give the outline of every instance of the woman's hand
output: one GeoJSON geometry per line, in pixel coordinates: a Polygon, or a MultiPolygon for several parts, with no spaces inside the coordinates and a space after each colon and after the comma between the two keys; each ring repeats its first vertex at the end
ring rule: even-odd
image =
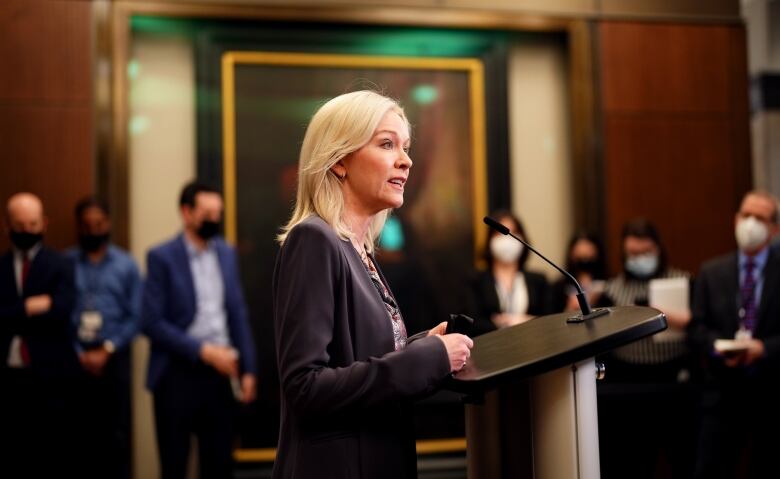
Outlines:
{"type": "Polygon", "coordinates": [[[687,326],[690,322],[692,316],[690,311],[683,312],[673,311],[667,311],[663,313],[665,313],[669,327],[675,330],[685,330],[687,326]]]}
{"type": "Polygon", "coordinates": [[[441,322],[435,327],[429,330],[427,336],[437,335],[440,336],[445,335],[448,323],[446,322],[441,322]]]}
{"type": "Polygon", "coordinates": [[[473,341],[467,336],[455,333],[453,334],[447,334],[438,336],[444,343],[449,359],[451,372],[456,372],[463,368],[470,355],[470,350],[473,346],[473,341]]]}

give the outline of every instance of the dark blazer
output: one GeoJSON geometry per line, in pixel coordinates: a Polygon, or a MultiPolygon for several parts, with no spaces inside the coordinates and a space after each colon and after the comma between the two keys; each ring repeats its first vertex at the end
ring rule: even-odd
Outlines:
{"type": "MultiPolygon", "coordinates": [[[[499,299],[496,290],[495,279],[490,271],[481,271],[470,282],[470,296],[467,309],[475,321],[472,330],[472,336],[477,336],[497,329],[490,318],[494,315],[501,312],[499,299]]],[[[545,276],[539,273],[526,271],[520,271],[524,276],[528,294],[529,302],[527,314],[535,316],[549,314],[549,287],[545,276]]]]}
{"type": "MultiPolygon", "coordinates": [[[[697,350],[710,360],[710,372],[721,379],[736,372],[731,368],[726,368],[712,354],[715,339],[733,337],[739,326],[738,313],[739,280],[738,257],[736,252],[709,261],[702,266],[695,285],[692,309],[692,320],[689,326],[689,337],[697,350]]],[[[766,357],[759,361],[754,372],[759,377],[771,377],[780,371],[780,293],[780,255],[776,250],[771,250],[763,271],[763,284],[757,319],[753,336],[764,341],[766,357]]]]}
{"type": "MultiPolygon", "coordinates": [[[[165,371],[172,357],[184,358],[194,362],[199,361],[201,343],[185,333],[197,314],[194,282],[191,274],[189,258],[183,235],[179,236],[150,250],[147,256],[147,276],[144,286],[142,306],[142,329],[151,341],[151,354],[146,385],[153,390],[165,371]]],[[[227,324],[232,345],[239,351],[239,361],[242,372],[256,373],[256,363],[254,345],[241,285],[237,256],[234,250],[220,238],[214,238],[214,242],[218,256],[224,287],[227,324]]]]}
{"type": "Polygon", "coordinates": [[[445,345],[438,337],[426,337],[410,342],[405,349],[395,352],[391,321],[380,297],[351,243],[339,238],[331,227],[319,217],[312,217],[293,228],[279,252],[273,278],[274,317],[278,368],[282,387],[280,436],[273,477],[286,479],[323,478],[416,478],[415,445],[409,403],[411,399],[433,392],[450,371],[445,345]]]}
{"type": "Polygon", "coordinates": [[[62,377],[78,372],[78,362],[72,343],[71,325],[70,317],[75,301],[74,276],[72,263],[60,254],[43,246],[38,252],[31,263],[23,295],[18,294],[13,264],[13,254],[10,250],[0,258],[0,368],[6,368],[10,342],[14,336],[20,335],[24,340],[29,352],[31,370],[43,376],[62,377]],[[48,293],[52,299],[51,310],[45,314],[28,317],[25,312],[24,301],[29,297],[48,293]]]}

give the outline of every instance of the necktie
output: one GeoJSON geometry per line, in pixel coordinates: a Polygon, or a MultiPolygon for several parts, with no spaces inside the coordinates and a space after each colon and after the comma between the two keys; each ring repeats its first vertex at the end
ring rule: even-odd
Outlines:
{"type": "MultiPolygon", "coordinates": [[[[25,287],[27,278],[28,277],[31,263],[29,257],[25,251],[23,258],[21,273],[21,279],[22,291],[24,292],[25,287]]],[[[28,347],[24,338],[20,336],[20,340],[19,349],[22,362],[25,366],[30,366],[30,356],[28,347]]]]}
{"type": "Polygon", "coordinates": [[[21,279],[22,291],[24,289],[29,272],[31,262],[27,254],[25,252],[22,263],[21,275],[21,279]]]}
{"type": "Polygon", "coordinates": [[[755,288],[756,284],[754,277],[754,270],[755,264],[753,258],[748,258],[745,265],[745,272],[742,284],[740,288],[740,292],[742,307],[744,314],[742,318],[742,324],[746,330],[752,331],[755,328],[756,314],[755,288]]]}

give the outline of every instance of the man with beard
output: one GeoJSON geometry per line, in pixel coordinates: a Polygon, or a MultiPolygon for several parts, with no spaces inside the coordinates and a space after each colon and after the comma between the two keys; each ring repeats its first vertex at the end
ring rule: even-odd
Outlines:
{"type": "Polygon", "coordinates": [[[205,185],[193,183],[184,187],[180,197],[180,211],[184,226],[182,234],[150,250],[147,257],[147,276],[143,296],[143,329],[152,342],[147,385],[154,395],[155,421],[163,478],[185,478],[191,434],[198,438],[200,477],[232,477],[233,416],[237,399],[245,403],[252,401],[255,395],[255,351],[241,287],[237,254],[218,234],[223,211],[223,200],[219,192],[205,185]]]}

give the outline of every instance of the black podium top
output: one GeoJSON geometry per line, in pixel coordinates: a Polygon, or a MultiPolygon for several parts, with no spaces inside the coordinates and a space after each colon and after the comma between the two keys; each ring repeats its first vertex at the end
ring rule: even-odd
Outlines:
{"type": "Polygon", "coordinates": [[[519,325],[491,332],[475,338],[471,356],[465,367],[453,377],[446,388],[464,392],[475,392],[493,388],[505,381],[530,377],[590,358],[666,329],[667,324],[665,315],[654,308],[630,306],[608,308],[610,313],[581,323],[567,323],[567,319],[572,316],[572,312],[539,317],[519,325]]]}

